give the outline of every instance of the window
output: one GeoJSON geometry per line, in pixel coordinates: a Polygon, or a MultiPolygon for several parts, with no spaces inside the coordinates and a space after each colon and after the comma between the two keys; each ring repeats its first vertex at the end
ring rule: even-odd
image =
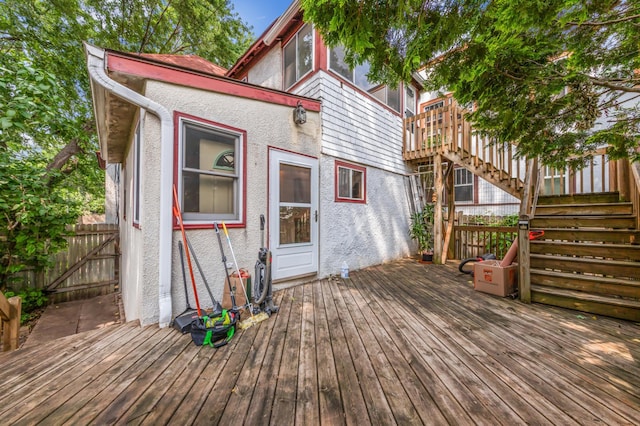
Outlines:
{"type": "Polygon", "coordinates": [[[462,168],[458,168],[453,171],[455,172],[454,179],[454,188],[455,202],[474,202],[474,176],[471,172],[466,169],[462,168]]]}
{"type": "Polygon", "coordinates": [[[335,162],[336,184],[336,201],[341,202],[345,202],[366,203],[366,168],[359,166],[353,165],[338,161],[335,162]]]}
{"type": "Polygon", "coordinates": [[[230,223],[243,223],[244,187],[244,132],[215,125],[181,118],[178,180],[181,192],[181,205],[185,222],[193,224],[210,224],[214,221],[224,221],[230,223]]]}
{"type": "Polygon", "coordinates": [[[134,225],[139,225],[140,221],[140,206],[141,202],[140,198],[141,176],[141,144],[140,121],[136,127],[134,138],[134,155],[133,202],[133,221],[134,225]]]}
{"type": "Polygon", "coordinates": [[[291,87],[305,75],[311,71],[313,67],[313,34],[311,25],[305,25],[300,30],[289,42],[284,48],[284,84],[286,89],[291,87]]]}
{"type": "Polygon", "coordinates": [[[366,91],[368,91],[377,85],[370,82],[367,77],[370,67],[368,62],[358,65],[353,69],[348,65],[345,59],[345,51],[343,46],[337,46],[329,50],[329,68],[334,71],[345,79],[353,83],[357,86],[366,91]]]}
{"type": "Polygon", "coordinates": [[[407,85],[405,88],[405,96],[404,103],[405,111],[404,113],[405,117],[411,117],[415,115],[416,109],[416,94],[414,88],[407,85]]]}
{"type": "Polygon", "coordinates": [[[343,46],[337,46],[329,50],[329,68],[346,80],[354,84],[358,87],[367,92],[380,101],[396,111],[400,111],[401,97],[400,85],[395,89],[369,81],[367,75],[370,69],[370,65],[367,61],[352,69],[347,63],[345,59],[346,54],[343,46]]]}
{"type": "Polygon", "coordinates": [[[375,89],[370,91],[373,96],[393,109],[400,112],[400,91],[398,87],[394,89],[387,86],[380,86],[375,89]]]}

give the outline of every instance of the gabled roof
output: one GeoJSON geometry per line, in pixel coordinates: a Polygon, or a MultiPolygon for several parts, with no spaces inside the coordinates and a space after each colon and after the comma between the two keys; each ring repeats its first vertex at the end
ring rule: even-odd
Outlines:
{"type": "MultiPolygon", "coordinates": [[[[221,75],[222,68],[194,55],[183,56],[177,55],[159,55],[130,53],[92,48],[94,57],[101,57],[101,65],[110,79],[136,92],[143,94],[146,80],[153,80],[186,87],[279,105],[295,107],[299,104],[309,111],[320,111],[321,101],[243,82],[221,75]]],[[[102,157],[110,163],[117,163],[124,160],[128,141],[130,139],[131,125],[136,116],[138,107],[105,89],[92,81],[92,91],[102,157]]]]}
{"type": "Polygon", "coordinates": [[[255,58],[259,57],[275,42],[280,41],[282,36],[294,25],[298,24],[302,19],[303,13],[301,9],[299,0],[293,0],[285,12],[270,25],[263,33],[225,74],[229,77],[237,78],[247,65],[251,63],[255,58]]]}

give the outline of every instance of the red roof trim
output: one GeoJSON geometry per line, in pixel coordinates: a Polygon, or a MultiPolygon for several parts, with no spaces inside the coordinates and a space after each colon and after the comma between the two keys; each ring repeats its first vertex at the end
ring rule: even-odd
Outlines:
{"type": "Polygon", "coordinates": [[[295,107],[300,101],[304,108],[310,111],[320,112],[321,102],[316,100],[256,86],[226,78],[192,71],[178,69],[165,65],[150,63],[141,58],[133,58],[108,51],[107,63],[109,71],[115,71],[184,86],[246,98],[282,105],[295,107]]]}

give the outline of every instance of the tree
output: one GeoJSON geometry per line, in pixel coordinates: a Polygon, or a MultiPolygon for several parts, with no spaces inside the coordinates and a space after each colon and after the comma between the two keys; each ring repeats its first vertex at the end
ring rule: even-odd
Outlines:
{"type": "Polygon", "coordinates": [[[82,43],[86,41],[101,47],[140,53],[173,53],[196,54],[222,66],[229,66],[249,47],[250,31],[225,0],[136,0],[114,1],[92,0],[2,0],[0,4],[0,217],[0,287],[4,286],[6,275],[27,267],[46,267],[49,254],[63,246],[64,225],[75,222],[82,208],[99,211],[104,205],[104,173],[98,168],[94,153],[97,147],[88,77],[82,43]]]}
{"type": "Polygon", "coordinates": [[[329,45],[344,44],[352,65],[367,60],[371,63],[371,78],[385,82],[410,81],[413,72],[426,66],[429,76],[425,89],[437,91],[451,91],[460,104],[474,105],[469,117],[475,128],[494,136],[498,141],[515,143],[519,154],[528,157],[539,156],[546,164],[561,167],[567,164],[580,165],[583,161],[577,158],[604,144],[609,144],[612,158],[628,157],[637,161],[640,124],[637,98],[640,93],[640,56],[637,51],[640,40],[640,0],[612,0],[590,1],[560,0],[535,1],[527,0],[439,0],[410,0],[399,2],[372,0],[301,0],[306,20],[313,23],[329,45]]]}

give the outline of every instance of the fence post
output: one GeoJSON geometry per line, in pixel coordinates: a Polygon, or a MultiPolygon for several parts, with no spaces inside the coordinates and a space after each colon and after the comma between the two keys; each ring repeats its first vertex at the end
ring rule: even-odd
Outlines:
{"type": "Polygon", "coordinates": [[[530,252],[529,229],[529,215],[521,215],[518,224],[518,245],[519,251],[518,256],[519,280],[519,288],[520,300],[525,303],[531,303],[530,263],[530,252]]]}
{"type": "Polygon", "coordinates": [[[12,297],[7,300],[0,292],[0,298],[3,300],[0,318],[2,319],[3,331],[3,351],[14,350],[18,348],[19,342],[19,336],[21,312],[21,298],[17,296],[12,297]]]}

